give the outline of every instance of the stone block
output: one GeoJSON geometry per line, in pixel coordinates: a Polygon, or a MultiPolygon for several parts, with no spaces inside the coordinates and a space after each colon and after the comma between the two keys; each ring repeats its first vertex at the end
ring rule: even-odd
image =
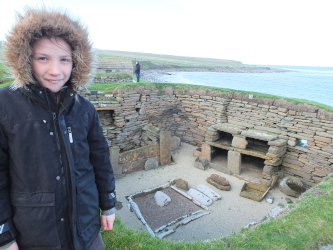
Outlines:
{"type": "Polygon", "coordinates": [[[218,189],[226,191],[229,191],[231,188],[231,186],[229,185],[224,186],[214,181],[209,176],[206,180],[208,183],[212,185],[218,189]]]}
{"type": "Polygon", "coordinates": [[[220,123],[222,124],[217,124],[212,126],[213,128],[217,130],[226,132],[232,134],[239,134],[243,131],[242,130],[246,129],[246,126],[242,125],[240,125],[240,126],[228,123],[220,123]]]}
{"type": "Polygon", "coordinates": [[[146,113],[146,108],[145,104],[142,104],[140,109],[139,112],[140,115],[145,115],[146,113]]]}
{"type": "Polygon", "coordinates": [[[161,131],[160,134],[160,165],[163,166],[171,163],[171,132],[169,131],[161,131]]]}
{"type": "Polygon", "coordinates": [[[202,157],[202,155],[201,148],[197,148],[199,149],[194,150],[193,155],[197,157],[202,157]]]}
{"type": "Polygon", "coordinates": [[[137,171],[144,170],[145,168],[145,164],[146,160],[144,159],[143,159],[136,161],[132,162],[128,162],[123,164],[119,164],[123,171],[123,174],[129,174],[137,171]]]}
{"type": "Polygon", "coordinates": [[[223,186],[225,186],[229,185],[229,181],[226,178],[216,174],[212,174],[210,177],[213,181],[223,186]]]}
{"type": "Polygon", "coordinates": [[[145,170],[149,170],[158,168],[159,164],[157,159],[155,158],[149,158],[145,163],[145,170]]]}
{"type": "Polygon", "coordinates": [[[270,141],[269,140],[268,145],[272,146],[276,146],[279,147],[284,146],[286,145],[288,141],[284,139],[276,139],[278,140],[270,141]]]}
{"type": "Polygon", "coordinates": [[[232,144],[231,144],[232,146],[237,148],[246,149],[246,148],[248,144],[248,142],[245,137],[233,136],[232,144]]]}
{"type": "Polygon", "coordinates": [[[241,153],[234,151],[228,151],[228,168],[232,173],[236,174],[240,174],[241,172],[241,164],[242,158],[241,153]]]}
{"type": "Polygon", "coordinates": [[[122,167],[118,164],[119,158],[119,152],[120,150],[118,146],[115,146],[110,148],[110,160],[112,165],[113,171],[115,175],[121,175],[122,173],[122,167]]]}
{"type": "Polygon", "coordinates": [[[202,170],[206,170],[208,168],[209,164],[208,160],[206,158],[202,157],[198,157],[195,161],[194,166],[195,164],[195,167],[202,170]]]}
{"type": "Polygon", "coordinates": [[[171,141],[171,151],[173,151],[179,149],[179,148],[181,144],[181,140],[180,138],[176,136],[172,136],[171,141]]]}
{"type": "Polygon", "coordinates": [[[189,190],[189,187],[188,182],[180,178],[179,178],[175,180],[176,187],[184,190],[187,191],[189,190]]]}
{"type": "Polygon", "coordinates": [[[202,157],[206,158],[210,163],[211,161],[211,146],[209,144],[203,143],[202,146],[202,157]]]}
{"type": "Polygon", "coordinates": [[[282,152],[284,153],[286,151],[286,147],[280,147],[274,146],[270,146],[268,150],[269,153],[274,154],[278,154],[282,152]]]}
{"type": "Polygon", "coordinates": [[[158,206],[162,207],[167,205],[170,204],[171,200],[171,199],[168,195],[161,191],[157,191],[155,194],[155,201],[158,206]]]}

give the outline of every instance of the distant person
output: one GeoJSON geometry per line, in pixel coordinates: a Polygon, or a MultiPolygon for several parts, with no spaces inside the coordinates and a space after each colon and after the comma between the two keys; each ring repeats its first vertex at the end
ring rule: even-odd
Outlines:
{"type": "Polygon", "coordinates": [[[139,62],[136,62],[136,67],[135,72],[137,80],[137,82],[140,82],[140,66],[139,62]]]}
{"type": "Polygon", "coordinates": [[[115,217],[115,180],[110,160],[109,148],[102,129],[98,114],[92,103],[79,95],[75,90],[89,81],[93,60],[92,46],[86,26],[63,10],[50,10],[45,7],[40,9],[27,7],[24,14],[17,14],[17,22],[7,37],[4,53],[7,65],[12,68],[15,80],[13,85],[0,89],[0,249],[14,250],[23,249],[29,250],[36,249],[44,250],[51,249],[74,250],[104,250],[100,229],[102,223],[104,230],[112,230],[115,217]]]}

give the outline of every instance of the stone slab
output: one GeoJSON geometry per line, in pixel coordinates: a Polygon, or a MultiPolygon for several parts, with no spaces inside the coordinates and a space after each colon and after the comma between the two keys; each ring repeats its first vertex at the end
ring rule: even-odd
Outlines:
{"type": "Polygon", "coordinates": [[[203,143],[202,146],[201,156],[205,158],[210,162],[211,162],[211,146],[209,144],[205,143],[203,143]]]}
{"type": "Polygon", "coordinates": [[[171,132],[169,131],[161,131],[160,134],[160,165],[163,166],[171,163],[171,132]]]}
{"type": "Polygon", "coordinates": [[[265,131],[258,130],[254,129],[251,129],[244,131],[240,134],[246,137],[248,137],[261,140],[267,141],[271,141],[275,140],[279,138],[279,135],[277,134],[265,131]]]}
{"type": "Polygon", "coordinates": [[[241,165],[242,157],[241,153],[234,151],[228,151],[228,168],[232,173],[236,174],[240,174],[241,172],[241,165]]]}
{"type": "Polygon", "coordinates": [[[159,164],[158,160],[155,158],[149,158],[145,163],[145,170],[150,170],[158,168],[159,164]]]}
{"type": "Polygon", "coordinates": [[[154,157],[159,155],[159,145],[156,143],[136,149],[124,152],[120,154],[119,155],[119,163],[125,163],[134,161],[146,158],[154,157]]]}
{"type": "Polygon", "coordinates": [[[248,142],[245,137],[234,136],[232,140],[232,144],[231,144],[232,146],[237,148],[246,149],[246,148],[248,144],[248,142]]]}
{"type": "Polygon", "coordinates": [[[209,164],[208,160],[206,158],[202,157],[198,157],[195,161],[194,166],[199,169],[202,170],[206,170],[208,168],[209,164]]]}
{"type": "Polygon", "coordinates": [[[118,164],[119,158],[119,154],[120,148],[117,146],[110,148],[110,160],[112,165],[113,171],[115,175],[121,175],[122,173],[122,167],[118,164]]]}
{"type": "Polygon", "coordinates": [[[213,125],[212,127],[217,130],[225,132],[232,134],[241,134],[244,129],[246,129],[246,127],[244,126],[239,126],[227,123],[221,123],[219,124],[213,125]]]}
{"type": "Polygon", "coordinates": [[[213,202],[213,200],[197,190],[192,188],[190,188],[188,192],[188,196],[189,195],[195,200],[199,203],[204,205],[205,206],[210,206],[213,202]]]}
{"type": "Polygon", "coordinates": [[[201,192],[208,197],[214,201],[215,201],[222,198],[221,195],[216,192],[210,188],[205,185],[201,184],[199,186],[198,184],[197,190],[201,192]]]}

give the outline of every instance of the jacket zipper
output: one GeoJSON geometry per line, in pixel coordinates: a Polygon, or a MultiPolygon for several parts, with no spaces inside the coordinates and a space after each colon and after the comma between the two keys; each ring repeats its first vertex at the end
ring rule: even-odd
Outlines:
{"type": "Polygon", "coordinates": [[[72,134],[71,127],[67,127],[69,139],[70,143],[73,143],[73,138],[72,134]]]}
{"type": "MultiPolygon", "coordinates": [[[[62,159],[62,163],[64,168],[64,172],[66,184],[66,188],[67,204],[68,212],[67,210],[68,215],[70,235],[69,236],[70,244],[74,250],[74,233],[73,229],[72,212],[72,203],[73,199],[72,198],[70,172],[69,165],[66,152],[63,150],[66,148],[64,144],[63,138],[61,136],[61,131],[60,129],[58,117],[56,112],[52,112],[55,129],[55,133],[57,137],[56,137],[60,146],[60,156],[62,159]]],[[[68,132],[72,130],[68,127],[69,128],[68,132]]],[[[72,137],[72,133],[71,131],[71,135],[72,137]]]]}

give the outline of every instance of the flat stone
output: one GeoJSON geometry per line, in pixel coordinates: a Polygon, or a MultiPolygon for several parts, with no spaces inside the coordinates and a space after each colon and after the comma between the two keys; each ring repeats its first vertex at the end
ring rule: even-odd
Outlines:
{"type": "Polygon", "coordinates": [[[175,180],[176,186],[176,187],[184,190],[187,191],[189,190],[188,182],[180,178],[179,178],[175,180]]]}
{"type": "Polygon", "coordinates": [[[161,191],[157,191],[155,194],[155,201],[158,206],[162,207],[167,205],[171,202],[171,198],[168,195],[161,191]]]}
{"type": "Polygon", "coordinates": [[[279,138],[279,135],[277,134],[265,131],[258,130],[254,129],[248,129],[250,130],[244,131],[240,134],[243,136],[252,138],[267,141],[271,141],[275,140],[279,138]]]}
{"type": "Polygon", "coordinates": [[[161,166],[163,166],[171,163],[171,132],[169,131],[161,131],[160,134],[160,162],[161,166]]]}
{"type": "Polygon", "coordinates": [[[231,188],[231,186],[229,185],[224,186],[220,184],[219,184],[211,179],[209,176],[206,180],[208,183],[212,185],[218,189],[226,191],[229,191],[231,188]]]}
{"type": "Polygon", "coordinates": [[[246,148],[248,144],[248,142],[245,137],[234,136],[232,142],[231,146],[232,144],[232,146],[237,148],[246,149],[246,148]]]}
{"type": "Polygon", "coordinates": [[[328,245],[327,246],[323,246],[318,250],[333,250],[333,245],[328,245]]]}
{"type": "Polygon", "coordinates": [[[212,174],[210,177],[211,179],[221,185],[225,186],[229,185],[229,181],[226,178],[216,174],[212,174]]]}
{"type": "Polygon", "coordinates": [[[119,158],[119,154],[120,148],[117,146],[110,148],[110,159],[112,166],[113,171],[115,175],[121,175],[122,173],[122,167],[118,164],[119,158]]]}
{"type": "Polygon", "coordinates": [[[142,104],[140,110],[139,109],[139,114],[142,115],[146,114],[146,108],[145,104],[142,104]]]}
{"type": "Polygon", "coordinates": [[[171,141],[171,151],[173,151],[179,149],[179,148],[181,144],[181,140],[180,138],[176,136],[172,136],[171,141]]]}
{"type": "Polygon", "coordinates": [[[209,144],[205,143],[203,143],[202,146],[202,154],[201,152],[202,157],[206,158],[210,163],[211,161],[211,146],[209,144]]]}
{"type": "Polygon", "coordinates": [[[275,207],[269,212],[268,216],[274,218],[283,211],[283,207],[282,207],[279,205],[275,207]]]}
{"type": "Polygon", "coordinates": [[[198,157],[195,161],[194,166],[195,164],[195,167],[202,170],[206,170],[208,168],[209,164],[208,160],[206,158],[202,157],[198,157]]]}
{"type": "Polygon", "coordinates": [[[201,192],[214,201],[215,201],[222,198],[221,195],[216,192],[210,188],[202,184],[200,184],[197,188],[197,190],[201,192]]]}
{"type": "Polygon", "coordinates": [[[219,124],[213,125],[212,127],[217,130],[225,132],[232,134],[241,134],[241,132],[247,127],[243,126],[238,126],[233,124],[225,123],[221,123],[219,124]]]}
{"type": "Polygon", "coordinates": [[[206,206],[210,206],[213,202],[214,201],[202,193],[195,189],[191,188],[190,188],[188,192],[188,196],[189,195],[195,200],[199,203],[206,206]]]}
{"type": "Polygon", "coordinates": [[[241,172],[241,165],[242,157],[241,153],[234,151],[230,151],[229,149],[228,154],[228,168],[232,173],[237,174],[239,175],[241,172]]]}
{"type": "Polygon", "coordinates": [[[267,198],[265,199],[267,203],[272,204],[273,204],[274,200],[274,197],[270,196],[269,197],[265,197],[267,198]]]}
{"type": "Polygon", "coordinates": [[[287,140],[283,139],[278,139],[276,140],[270,141],[269,140],[268,145],[275,146],[285,146],[287,144],[287,140]]]}
{"type": "Polygon", "coordinates": [[[154,158],[151,158],[147,159],[147,160],[145,164],[145,170],[149,170],[158,168],[159,164],[157,160],[154,158]]]}

